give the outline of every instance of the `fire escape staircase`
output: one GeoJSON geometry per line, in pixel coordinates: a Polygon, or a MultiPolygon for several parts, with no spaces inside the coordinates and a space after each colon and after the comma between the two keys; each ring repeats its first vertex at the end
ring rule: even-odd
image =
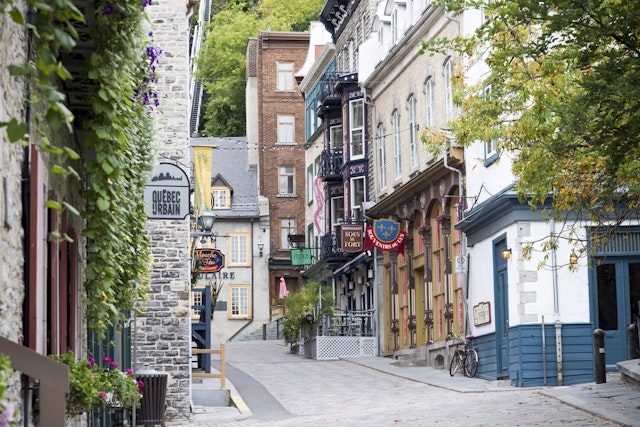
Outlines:
{"type": "Polygon", "coordinates": [[[197,77],[197,59],[206,35],[207,26],[210,22],[211,18],[211,0],[201,0],[198,15],[198,20],[193,28],[190,58],[189,91],[191,96],[190,103],[190,118],[189,116],[190,136],[198,131],[203,93],[203,87],[202,78],[197,77]]]}

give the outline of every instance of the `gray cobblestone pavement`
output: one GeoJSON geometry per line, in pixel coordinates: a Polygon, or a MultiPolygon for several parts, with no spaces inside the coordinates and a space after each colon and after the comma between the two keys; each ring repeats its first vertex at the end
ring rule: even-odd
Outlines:
{"type": "MultiPolygon", "coordinates": [[[[231,368],[227,374],[227,385],[236,407],[216,407],[196,406],[189,424],[167,423],[168,426],[236,426],[386,426],[395,425],[418,426],[437,425],[493,426],[497,425],[514,426],[554,425],[573,426],[604,426],[617,425],[640,426],[640,389],[626,384],[617,373],[608,374],[606,384],[588,383],[574,386],[517,388],[499,382],[460,376],[450,377],[447,371],[424,367],[402,367],[393,358],[376,357],[358,358],[336,361],[316,361],[294,354],[280,341],[255,341],[249,342],[228,343],[226,359],[231,368]]],[[[220,381],[207,379],[201,384],[193,384],[194,388],[211,389],[220,388],[220,381]]]]}

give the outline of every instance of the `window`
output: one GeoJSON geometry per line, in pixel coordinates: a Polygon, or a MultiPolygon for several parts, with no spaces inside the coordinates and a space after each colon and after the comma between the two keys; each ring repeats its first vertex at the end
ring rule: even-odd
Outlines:
{"type": "MultiPolygon", "coordinates": [[[[485,158],[484,166],[489,166],[497,161],[499,157],[497,150],[497,141],[492,139],[492,140],[484,142],[484,160],[485,158]]],[[[491,98],[492,87],[493,86],[489,85],[482,90],[482,98],[491,98]]]]}
{"type": "Polygon", "coordinates": [[[341,152],[343,144],[343,133],[342,124],[337,126],[332,126],[330,129],[330,144],[331,150],[337,152],[341,152]]]}
{"type": "Polygon", "coordinates": [[[291,115],[278,115],[278,139],[277,143],[295,143],[295,116],[291,115]]]}
{"type": "Polygon", "coordinates": [[[417,157],[418,157],[417,148],[417,134],[416,111],[416,103],[415,99],[412,95],[409,99],[409,123],[410,145],[410,160],[411,168],[415,168],[418,162],[417,157]]]}
{"type": "Polygon", "coordinates": [[[294,64],[291,62],[277,62],[277,91],[293,91],[293,74],[294,64]]]}
{"type": "Polygon", "coordinates": [[[453,74],[453,61],[450,57],[444,64],[445,94],[445,112],[447,121],[452,120],[455,113],[453,99],[453,90],[452,86],[453,74]]]}
{"type": "Polygon", "coordinates": [[[386,161],[385,132],[384,125],[381,124],[378,128],[378,160],[379,182],[379,189],[381,190],[386,188],[386,161]]]}
{"type": "Polygon", "coordinates": [[[356,178],[351,178],[351,189],[350,193],[351,197],[351,204],[352,218],[356,220],[362,220],[362,205],[365,200],[365,177],[360,177],[356,178]]]}
{"type": "Polygon", "coordinates": [[[311,248],[312,252],[312,256],[316,258],[317,260],[317,247],[315,243],[314,230],[314,224],[312,223],[307,225],[307,236],[306,240],[307,244],[306,248],[311,248]]]}
{"type": "Polygon", "coordinates": [[[344,199],[341,195],[340,197],[333,197],[331,200],[331,216],[332,230],[335,235],[339,235],[340,226],[344,219],[344,199]]]}
{"type": "Polygon", "coordinates": [[[228,315],[229,319],[242,319],[251,317],[250,296],[250,285],[235,285],[231,284],[228,286],[229,290],[229,294],[228,299],[231,303],[229,308],[228,315]]]}
{"type": "Polygon", "coordinates": [[[394,111],[392,118],[393,127],[394,149],[394,156],[395,176],[396,180],[400,178],[402,173],[401,162],[401,149],[400,126],[400,119],[399,115],[397,111],[394,111]]]}
{"type": "Polygon", "coordinates": [[[292,195],[295,193],[295,175],[293,167],[285,166],[287,167],[279,167],[279,194],[283,194],[292,195]]]}
{"type": "Polygon", "coordinates": [[[314,165],[309,165],[307,168],[306,181],[307,203],[307,204],[311,204],[313,201],[313,193],[314,179],[314,175],[313,171],[314,165]]]}
{"type": "Polygon", "coordinates": [[[433,128],[435,120],[434,111],[435,102],[434,91],[434,87],[433,78],[429,77],[425,84],[426,109],[426,121],[425,126],[429,128],[433,128]]]}
{"type": "Polygon", "coordinates": [[[398,18],[398,12],[397,8],[393,10],[391,18],[391,31],[392,43],[393,45],[397,44],[398,40],[399,27],[398,18]]]}
{"type": "Polygon", "coordinates": [[[213,187],[211,191],[211,205],[212,209],[230,209],[230,192],[229,188],[223,187],[213,187]]]}
{"type": "Polygon", "coordinates": [[[249,235],[246,233],[229,233],[229,246],[230,260],[229,265],[248,265],[250,256],[249,251],[249,235]]]}
{"type": "Polygon", "coordinates": [[[295,219],[291,218],[287,218],[285,219],[281,219],[281,249],[286,250],[290,249],[289,239],[289,235],[295,234],[295,219]]]}
{"type": "Polygon", "coordinates": [[[363,106],[364,104],[362,99],[349,102],[350,110],[349,114],[350,122],[350,158],[363,157],[364,155],[364,143],[363,139],[364,119],[364,110],[363,106]]]}

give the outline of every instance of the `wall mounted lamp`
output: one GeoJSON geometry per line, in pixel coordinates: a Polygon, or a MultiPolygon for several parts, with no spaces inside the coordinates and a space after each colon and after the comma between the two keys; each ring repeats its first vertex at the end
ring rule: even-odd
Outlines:
{"type": "Polygon", "coordinates": [[[501,252],[501,254],[502,258],[506,260],[510,259],[512,252],[513,251],[509,248],[504,248],[501,252]]]}
{"type": "Polygon", "coordinates": [[[264,243],[260,240],[257,245],[259,250],[259,256],[262,257],[263,255],[264,243]]]}
{"type": "Polygon", "coordinates": [[[576,265],[578,262],[578,257],[574,251],[571,252],[569,259],[570,265],[576,265]]]}
{"type": "Polygon", "coordinates": [[[213,227],[217,218],[213,211],[209,210],[204,210],[197,219],[198,228],[202,231],[198,231],[190,233],[191,237],[201,237],[200,241],[204,244],[208,237],[212,242],[216,242],[217,233],[212,232],[213,227]]]}
{"type": "Polygon", "coordinates": [[[201,214],[198,219],[198,223],[204,232],[211,232],[217,218],[213,211],[209,210],[204,210],[201,214]]]}

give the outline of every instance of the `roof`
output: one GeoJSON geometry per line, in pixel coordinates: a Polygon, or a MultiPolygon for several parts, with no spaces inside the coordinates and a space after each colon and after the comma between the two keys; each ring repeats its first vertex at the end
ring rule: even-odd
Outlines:
{"type": "Polygon", "coordinates": [[[229,219],[236,218],[256,218],[260,216],[258,204],[258,184],[257,165],[249,163],[248,147],[247,138],[243,137],[204,138],[200,137],[191,138],[191,146],[210,146],[212,150],[212,182],[226,182],[232,191],[231,200],[231,209],[216,209],[216,216],[220,219],[225,218],[229,219]]]}

